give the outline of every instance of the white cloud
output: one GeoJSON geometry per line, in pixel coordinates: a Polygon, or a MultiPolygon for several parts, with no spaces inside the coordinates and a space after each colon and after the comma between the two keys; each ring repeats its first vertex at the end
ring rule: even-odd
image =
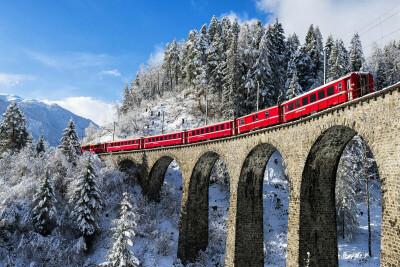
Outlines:
{"type": "Polygon", "coordinates": [[[116,69],[112,70],[103,71],[99,74],[104,75],[119,77],[121,76],[121,73],[116,69]]]}
{"type": "Polygon", "coordinates": [[[258,19],[254,18],[249,19],[247,13],[239,14],[238,14],[231,10],[229,13],[224,13],[220,15],[219,19],[223,19],[221,18],[226,17],[232,22],[236,19],[238,19],[238,23],[241,24],[245,23],[251,24],[257,22],[258,19]]]}
{"type": "Polygon", "coordinates": [[[155,45],[154,51],[150,54],[148,62],[151,65],[161,65],[163,62],[164,58],[164,54],[165,50],[163,49],[161,45],[157,45],[156,47],[155,45]]]}
{"type": "Polygon", "coordinates": [[[54,101],[43,100],[43,102],[50,104],[55,103],[77,115],[87,118],[99,125],[103,125],[107,122],[112,122],[115,118],[115,111],[112,104],[106,103],[91,97],[70,97],[62,100],[54,101]]]}
{"type": "Polygon", "coordinates": [[[35,78],[35,76],[22,74],[14,74],[0,73],[0,85],[4,86],[5,87],[13,87],[19,85],[25,80],[34,80],[35,78]]]}
{"type": "Polygon", "coordinates": [[[365,55],[369,55],[371,48],[371,44],[376,41],[380,44],[384,44],[390,40],[400,40],[400,13],[395,13],[400,11],[400,5],[398,0],[366,0],[362,1],[356,0],[323,0],[259,0],[256,4],[257,8],[269,15],[270,22],[274,21],[276,16],[282,22],[286,35],[296,32],[303,43],[307,31],[310,24],[318,25],[325,39],[330,33],[335,37],[342,38],[346,45],[348,46],[353,35],[356,31],[360,33],[365,55]],[[379,39],[386,36],[383,40],[379,39]]]}
{"type": "Polygon", "coordinates": [[[50,67],[61,69],[76,69],[80,68],[93,67],[104,66],[115,62],[114,58],[106,54],[95,54],[83,52],[65,52],[57,54],[46,54],[34,52],[27,52],[33,59],[38,61],[50,67]]]}

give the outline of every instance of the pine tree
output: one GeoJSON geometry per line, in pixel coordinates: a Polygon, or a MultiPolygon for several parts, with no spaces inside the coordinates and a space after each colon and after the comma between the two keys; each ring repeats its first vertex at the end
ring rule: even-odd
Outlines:
{"type": "Polygon", "coordinates": [[[6,112],[3,115],[4,119],[0,125],[0,151],[2,152],[6,151],[17,152],[23,148],[26,144],[28,140],[29,134],[27,130],[26,123],[26,119],[23,113],[15,102],[12,102],[7,108],[6,112]]]}
{"type": "Polygon", "coordinates": [[[79,141],[78,135],[75,128],[75,124],[72,117],[68,123],[66,130],[65,128],[64,131],[63,136],[61,139],[61,145],[58,147],[65,156],[69,162],[74,164],[75,165],[77,158],[77,157],[81,155],[81,147],[79,141]]]}
{"type": "Polygon", "coordinates": [[[286,76],[289,78],[286,80],[285,87],[287,88],[289,87],[293,77],[294,72],[298,78],[298,82],[301,87],[303,91],[308,91],[312,85],[314,81],[310,76],[311,75],[311,65],[312,67],[311,59],[308,55],[305,46],[299,46],[296,51],[292,56],[291,60],[289,61],[286,76]]]}
{"type": "Polygon", "coordinates": [[[356,201],[355,199],[356,195],[355,190],[358,177],[355,176],[357,163],[357,149],[352,140],[348,145],[343,153],[338,166],[336,184],[336,194],[335,192],[336,200],[337,224],[339,232],[342,236],[342,238],[348,241],[352,240],[358,226],[356,201]]]}
{"type": "Polygon", "coordinates": [[[302,88],[301,87],[298,82],[297,72],[295,71],[294,70],[292,78],[287,89],[286,94],[286,100],[289,100],[293,98],[302,94],[303,92],[302,88]]]}
{"type": "Polygon", "coordinates": [[[313,24],[311,24],[308,30],[306,37],[304,47],[305,45],[306,52],[309,57],[310,57],[311,61],[310,70],[310,74],[308,75],[312,81],[312,85],[317,78],[319,70],[319,52],[317,46],[317,42],[314,30],[313,24]]]}
{"type": "Polygon", "coordinates": [[[236,100],[238,91],[240,91],[242,73],[239,55],[238,48],[238,43],[239,25],[237,19],[235,19],[230,30],[229,38],[231,43],[229,49],[227,53],[227,62],[226,67],[224,72],[225,76],[224,78],[223,93],[223,115],[225,119],[232,119],[238,116],[239,114],[237,107],[237,102],[236,100]]]}
{"type": "Polygon", "coordinates": [[[121,266],[134,267],[139,266],[139,261],[133,254],[128,247],[133,245],[131,238],[135,236],[133,229],[136,225],[135,218],[135,214],[131,211],[132,207],[129,201],[128,194],[125,192],[123,195],[123,199],[121,203],[120,215],[120,219],[113,220],[113,223],[117,226],[110,229],[114,232],[112,239],[112,250],[107,250],[108,254],[105,258],[109,261],[101,264],[100,266],[108,266],[112,267],[117,266],[121,266]]]}
{"type": "Polygon", "coordinates": [[[275,22],[272,26],[268,26],[265,34],[268,41],[267,44],[269,52],[269,63],[271,68],[274,87],[274,92],[271,92],[271,97],[270,101],[275,104],[277,103],[279,95],[285,92],[284,84],[284,80],[286,75],[286,70],[287,66],[284,62],[285,58],[285,40],[284,31],[280,22],[279,22],[277,18],[275,22]]]}
{"type": "Polygon", "coordinates": [[[122,104],[119,110],[119,113],[122,114],[126,114],[129,110],[133,108],[133,99],[131,91],[129,88],[127,83],[125,83],[123,95],[122,104]]]}
{"type": "Polygon", "coordinates": [[[191,30],[188,36],[186,45],[184,49],[184,56],[183,60],[184,62],[183,75],[185,78],[185,83],[189,86],[194,86],[194,82],[196,75],[196,64],[195,60],[196,54],[196,47],[198,35],[196,30],[191,30]]]}
{"type": "Polygon", "coordinates": [[[51,180],[49,171],[47,169],[44,174],[39,187],[33,201],[34,205],[33,212],[33,221],[36,228],[40,233],[47,234],[49,230],[49,226],[54,218],[55,218],[56,212],[55,204],[57,201],[54,194],[53,185],[51,180]]]}
{"type": "Polygon", "coordinates": [[[197,90],[203,90],[208,87],[207,80],[209,77],[210,70],[209,70],[207,62],[207,51],[210,46],[210,40],[207,31],[207,24],[204,24],[200,31],[199,37],[197,40],[194,60],[196,69],[195,70],[195,76],[194,83],[197,90]]]}
{"type": "Polygon", "coordinates": [[[334,46],[333,46],[331,51],[330,52],[328,64],[329,66],[329,71],[327,77],[327,81],[332,81],[337,79],[345,75],[349,72],[349,58],[348,53],[344,46],[343,42],[341,39],[337,39],[334,46]]]}
{"type": "Polygon", "coordinates": [[[93,166],[93,155],[89,153],[84,155],[81,163],[78,181],[73,194],[70,199],[70,203],[74,209],[71,213],[71,218],[76,222],[76,226],[85,237],[91,236],[95,231],[97,227],[96,219],[102,206],[102,202],[100,198],[99,190],[97,187],[97,175],[93,166]]]}
{"type": "Polygon", "coordinates": [[[374,75],[374,86],[375,90],[379,90],[383,89],[386,85],[387,80],[386,77],[387,70],[386,69],[386,64],[383,52],[378,46],[377,44],[374,44],[372,51],[370,60],[372,65],[371,67],[374,75]]]}
{"type": "Polygon", "coordinates": [[[361,44],[361,41],[359,36],[356,32],[351,40],[351,42],[349,52],[350,61],[349,64],[350,64],[349,68],[351,72],[356,72],[360,71],[360,70],[363,65],[365,61],[361,44]]]}
{"type": "Polygon", "coordinates": [[[329,35],[327,39],[324,47],[325,51],[325,60],[326,74],[328,77],[329,69],[329,63],[331,52],[335,44],[334,40],[332,35],[329,35]]]}
{"type": "MultiPolygon", "coordinates": [[[[271,106],[275,104],[273,100],[276,94],[272,77],[272,72],[271,67],[269,63],[270,53],[267,43],[267,35],[264,35],[260,43],[259,50],[259,56],[256,63],[256,67],[254,71],[255,80],[259,82],[260,90],[260,99],[259,108],[265,108],[271,106]]],[[[256,99],[256,90],[254,96],[256,99]]]]}
{"type": "Polygon", "coordinates": [[[35,148],[37,155],[41,155],[45,153],[45,149],[44,138],[43,133],[39,138],[36,144],[36,148],[35,148]]]}

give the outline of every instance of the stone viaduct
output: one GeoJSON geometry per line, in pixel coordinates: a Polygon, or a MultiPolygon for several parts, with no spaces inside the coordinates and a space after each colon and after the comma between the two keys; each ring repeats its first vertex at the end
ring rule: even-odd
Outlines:
{"type": "Polygon", "coordinates": [[[287,244],[287,266],[305,266],[309,252],[309,266],[338,266],[338,254],[335,203],[335,183],[337,167],[344,147],[354,135],[360,134],[372,151],[379,170],[382,193],[381,266],[400,266],[400,83],[383,90],[323,111],[299,120],[282,125],[259,130],[234,137],[186,145],[120,153],[104,154],[100,156],[104,159],[109,156],[122,167],[133,163],[140,168],[142,189],[150,199],[157,201],[167,168],[173,160],[177,161],[181,169],[183,179],[178,251],[178,256],[184,263],[192,260],[199,251],[207,247],[208,239],[208,192],[210,172],[216,160],[220,157],[224,158],[230,177],[230,197],[227,242],[226,247],[226,266],[263,266],[263,224],[262,187],[264,170],[271,155],[276,149],[280,152],[287,167],[290,183],[290,196],[287,244]]]}

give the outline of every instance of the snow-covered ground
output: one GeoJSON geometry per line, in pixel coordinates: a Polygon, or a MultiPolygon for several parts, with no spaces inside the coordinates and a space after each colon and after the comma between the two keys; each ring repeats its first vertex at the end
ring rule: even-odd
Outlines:
{"type": "MultiPolygon", "coordinates": [[[[370,181],[370,200],[371,236],[371,247],[372,257],[369,257],[368,252],[368,231],[367,208],[364,192],[363,197],[357,198],[357,217],[359,224],[357,232],[353,240],[349,242],[345,241],[339,234],[338,237],[339,261],[339,266],[380,266],[380,253],[381,219],[381,213],[382,209],[381,204],[381,190],[379,181],[370,181]]],[[[364,187],[365,189],[365,183],[363,183],[364,187]]]]}

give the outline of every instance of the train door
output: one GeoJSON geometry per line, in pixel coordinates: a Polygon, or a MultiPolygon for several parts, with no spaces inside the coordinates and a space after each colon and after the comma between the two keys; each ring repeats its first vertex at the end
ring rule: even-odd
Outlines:
{"type": "Polygon", "coordinates": [[[353,92],[351,84],[351,79],[347,79],[346,85],[347,87],[348,97],[348,101],[354,100],[353,99],[353,92]]]}
{"type": "Polygon", "coordinates": [[[367,78],[366,75],[359,75],[359,79],[360,91],[360,97],[365,95],[367,94],[366,85],[367,83],[366,82],[367,78]]]}

